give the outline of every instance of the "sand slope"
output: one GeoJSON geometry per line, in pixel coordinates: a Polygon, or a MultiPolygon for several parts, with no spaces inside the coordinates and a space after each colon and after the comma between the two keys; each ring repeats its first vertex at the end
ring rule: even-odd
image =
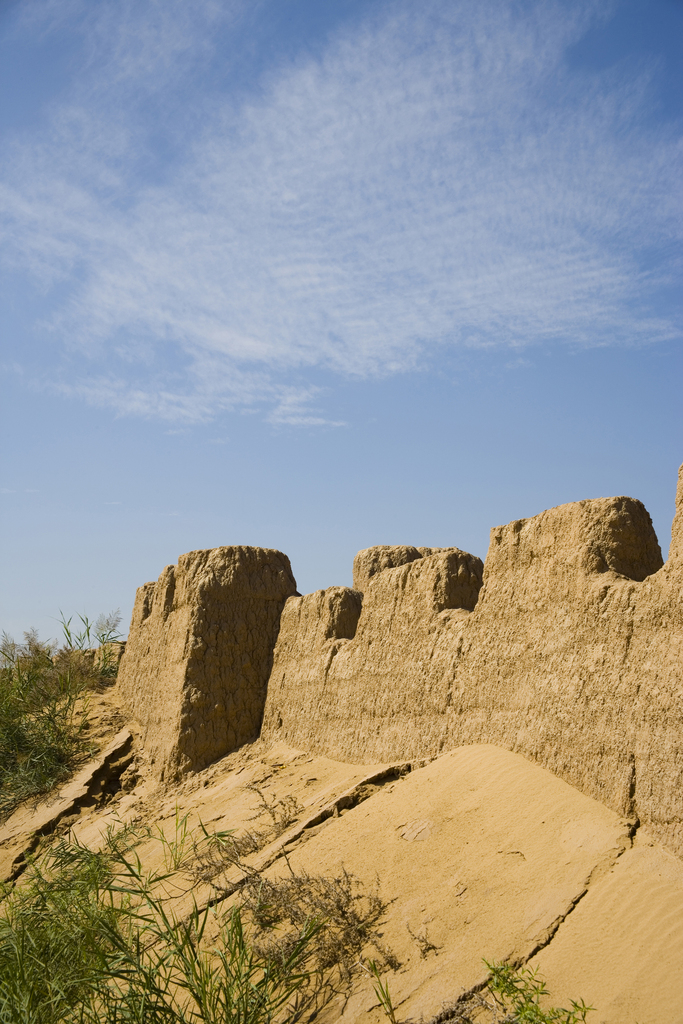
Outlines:
{"type": "MultiPolygon", "coordinates": [[[[421,766],[349,765],[279,745],[269,749],[257,743],[228,757],[174,789],[152,793],[143,777],[136,789],[100,809],[85,806],[71,828],[80,841],[96,847],[107,824],[135,820],[161,827],[173,838],[177,813],[217,829],[258,827],[262,796],[271,803],[291,797],[299,805],[296,820],[279,839],[250,859],[269,876],[304,870],[313,874],[334,874],[343,866],[372,890],[377,884],[387,907],[380,929],[382,941],[401,962],[398,970],[387,975],[400,1020],[429,1021],[450,1002],[485,979],[484,959],[527,961],[541,969],[556,1005],[581,997],[598,1008],[590,1019],[607,1024],[672,1024],[683,1019],[679,1006],[683,985],[683,863],[631,823],[520,755],[487,744],[462,747],[421,766]]],[[[358,975],[347,998],[337,998],[319,1016],[320,1021],[378,1022],[383,1019],[369,981],[358,975]]],[[[195,897],[200,903],[212,894],[203,882],[189,892],[185,883],[176,910],[195,897]]],[[[158,842],[141,846],[141,858],[150,864],[162,857],[158,842]]],[[[17,845],[16,818],[11,829],[0,832],[0,850],[17,845]]]]}

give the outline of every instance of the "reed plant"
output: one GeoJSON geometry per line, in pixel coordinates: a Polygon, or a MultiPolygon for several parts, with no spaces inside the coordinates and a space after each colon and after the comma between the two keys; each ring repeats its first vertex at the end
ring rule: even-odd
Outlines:
{"type": "Polygon", "coordinates": [[[233,907],[221,917],[215,909],[195,907],[180,920],[169,911],[164,885],[170,874],[145,872],[134,848],[140,836],[126,829],[118,834],[108,833],[103,849],[97,853],[59,836],[41,859],[32,861],[19,886],[5,890],[0,906],[0,1020],[5,1024],[209,1024],[271,1024],[278,1020],[297,1022],[316,996],[315,971],[311,969],[312,943],[322,924],[313,918],[305,922],[289,948],[271,957],[259,955],[247,940],[239,907],[233,907]]]}
{"type": "Polygon", "coordinates": [[[71,629],[71,619],[62,618],[63,642],[41,641],[35,629],[25,632],[23,642],[16,642],[4,632],[0,639],[0,820],[6,818],[21,800],[47,791],[70,774],[87,751],[85,735],[87,722],[87,693],[115,677],[117,663],[112,645],[118,640],[118,612],[91,622],[80,616],[82,629],[71,629]],[[96,643],[103,654],[96,661],[91,643],[96,643]]]}

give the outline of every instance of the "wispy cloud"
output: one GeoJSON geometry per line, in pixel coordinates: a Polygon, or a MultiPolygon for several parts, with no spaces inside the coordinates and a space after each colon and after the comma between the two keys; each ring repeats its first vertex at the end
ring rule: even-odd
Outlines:
{"type": "Polygon", "coordinates": [[[674,337],[680,326],[657,311],[657,291],[672,280],[671,243],[681,230],[675,203],[676,139],[647,124],[647,80],[624,82],[617,73],[587,76],[568,70],[564,54],[589,22],[591,5],[546,2],[519,7],[484,1],[369,4],[367,18],[339,32],[322,55],[270,70],[247,98],[202,94],[195,69],[210,57],[215,26],[238,24],[242,6],[204,2],[159,4],[144,0],[136,4],[26,5],[34,20],[63,11],[86,34],[88,59],[68,99],[55,108],[48,136],[18,138],[5,161],[1,194],[8,258],[48,285],[58,281],[69,291],[50,318],[50,330],[91,359],[93,370],[56,387],[119,412],[185,422],[208,420],[221,408],[268,406],[271,422],[312,425],[328,422],[310,374],[322,370],[365,378],[427,365],[446,346],[521,348],[531,344],[566,342],[583,345],[648,342],[674,337]],[[176,116],[160,86],[172,81],[179,127],[167,166],[160,167],[154,132],[176,116]]]}

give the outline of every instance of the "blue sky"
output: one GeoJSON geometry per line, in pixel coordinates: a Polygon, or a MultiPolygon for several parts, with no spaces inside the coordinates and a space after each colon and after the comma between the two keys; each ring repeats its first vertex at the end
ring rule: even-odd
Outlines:
{"type": "Polygon", "coordinates": [[[373,543],[455,545],[485,556],[490,527],[572,500],[626,492],[646,502],[666,557],[678,465],[683,459],[681,316],[681,130],[683,122],[683,3],[679,0],[464,0],[411,2],[370,0],[6,0],[0,7],[0,227],[2,355],[2,584],[0,626],[17,635],[30,626],[56,636],[58,610],[95,615],[120,607],[127,622],[136,588],[189,549],[237,543],[279,547],[290,556],[301,591],[350,582],[354,552],[373,543]]]}

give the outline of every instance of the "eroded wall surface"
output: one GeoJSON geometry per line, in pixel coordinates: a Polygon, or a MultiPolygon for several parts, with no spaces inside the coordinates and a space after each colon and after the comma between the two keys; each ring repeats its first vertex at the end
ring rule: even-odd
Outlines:
{"type": "Polygon", "coordinates": [[[160,777],[170,780],[189,770],[197,770],[258,736],[280,618],[286,599],[297,592],[288,557],[277,550],[237,546],[190,552],[164,570],[156,583],[149,583],[138,589],[128,640],[119,671],[118,685],[122,701],[143,729],[143,743],[160,777]]]}
{"type": "Polygon", "coordinates": [[[463,744],[489,742],[525,754],[621,814],[641,819],[671,850],[683,851],[683,475],[680,476],[669,561],[664,565],[648,512],[638,500],[622,497],[575,502],[493,530],[481,585],[481,561],[456,549],[377,548],[360,553],[353,568],[356,591],[338,587],[286,601],[268,689],[262,736],[349,761],[389,760],[434,754],[463,744]]]}

